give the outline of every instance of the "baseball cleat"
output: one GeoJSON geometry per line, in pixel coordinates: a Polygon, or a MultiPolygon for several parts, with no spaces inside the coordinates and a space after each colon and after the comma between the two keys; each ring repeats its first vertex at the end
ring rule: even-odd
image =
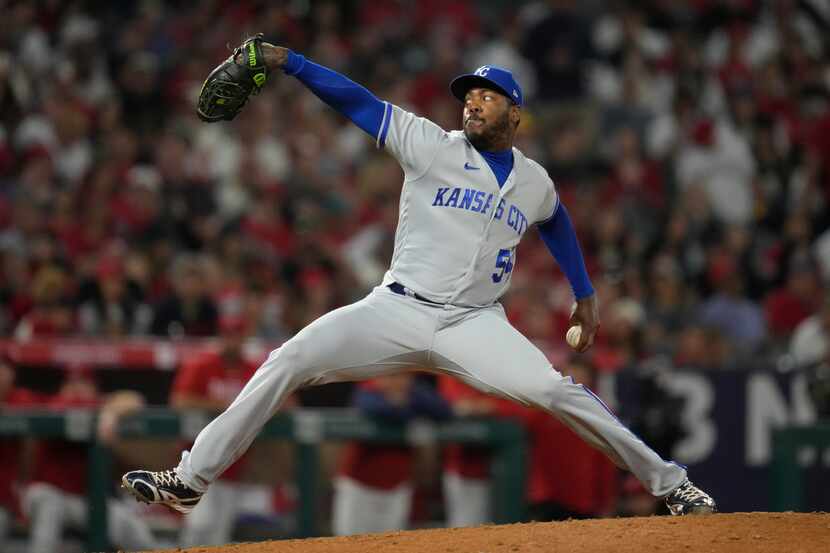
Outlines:
{"type": "Polygon", "coordinates": [[[713,498],[697,487],[696,488],[687,477],[680,486],[666,496],[666,504],[672,515],[703,514],[710,514],[716,512],[716,504],[713,498]]]}
{"type": "Polygon", "coordinates": [[[173,469],[157,472],[141,470],[127,472],[122,478],[122,486],[139,501],[150,504],[161,504],[179,512],[186,514],[190,512],[198,503],[203,494],[185,485],[173,469]]]}

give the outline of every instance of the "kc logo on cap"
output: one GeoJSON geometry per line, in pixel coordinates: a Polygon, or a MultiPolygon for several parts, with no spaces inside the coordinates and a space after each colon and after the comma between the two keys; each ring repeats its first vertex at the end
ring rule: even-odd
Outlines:
{"type": "Polygon", "coordinates": [[[502,94],[508,98],[515,104],[521,106],[523,103],[522,92],[511,71],[497,66],[484,65],[477,68],[473,73],[462,75],[453,80],[450,86],[451,91],[455,97],[464,102],[465,96],[470,89],[478,87],[490,88],[502,94]]]}

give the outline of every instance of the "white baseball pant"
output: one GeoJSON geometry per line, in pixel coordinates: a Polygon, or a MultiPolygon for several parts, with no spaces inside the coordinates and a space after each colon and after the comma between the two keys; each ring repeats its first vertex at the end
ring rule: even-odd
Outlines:
{"type": "Polygon", "coordinates": [[[389,490],[378,489],[367,486],[350,478],[339,476],[334,480],[334,494],[332,518],[333,534],[340,536],[407,529],[413,493],[411,484],[405,483],[389,490]]]}
{"type": "MultiPolygon", "coordinates": [[[[29,553],[54,553],[59,551],[64,528],[71,527],[82,529],[86,528],[88,509],[86,500],[81,496],[67,493],[49,484],[43,483],[34,483],[25,489],[22,500],[23,509],[30,522],[29,553]]],[[[125,549],[137,551],[155,549],[157,544],[149,528],[143,520],[133,514],[123,505],[115,500],[109,500],[107,509],[108,523],[108,539],[112,544],[125,549]]]]}
{"type": "Polygon", "coordinates": [[[490,481],[486,479],[468,478],[452,472],[444,472],[442,483],[447,522],[447,527],[467,527],[480,525],[492,522],[491,505],[491,488],[490,481]]]}
{"type": "Polygon", "coordinates": [[[219,480],[213,484],[194,509],[185,519],[180,539],[181,546],[188,547],[203,545],[221,545],[231,542],[235,521],[240,509],[241,491],[237,483],[219,480]]]}
{"type": "Polygon", "coordinates": [[[190,451],[185,451],[176,470],[182,480],[195,490],[203,491],[248,448],[261,429],[291,392],[301,387],[338,381],[353,381],[415,368],[427,368],[452,375],[485,392],[498,394],[544,410],[556,416],[590,444],[606,453],[619,467],[631,471],[654,496],[664,496],[675,488],[687,477],[685,467],[664,460],[625,427],[591,391],[555,370],[541,351],[509,324],[501,304],[480,308],[430,304],[379,286],[363,299],[322,316],[272,352],[229,407],[201,431],[190,451]]]}

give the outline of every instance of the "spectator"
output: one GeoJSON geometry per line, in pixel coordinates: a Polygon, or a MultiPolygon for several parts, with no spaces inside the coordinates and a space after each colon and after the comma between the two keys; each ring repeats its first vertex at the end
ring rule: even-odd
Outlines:
{"type": "Polygon", "coordinates": [[[689,325],[680,332],[676,340],[676,346],[674,354],[674,365],[680,367],[702,369],[720,369],[728,367],[727,361],[731,356],[731,349],[730,344],[721,330],[693,325],[689,325]]]}
{"type": "Polygon", "coordinates": [[[70,302],[69,277],[65,269],[57,266],[44,266],[36,274],[32,283],[32,308],[20,321],[15,330],[15,338],[22,340],[26,340],[38,337],[51,337],[71,334],[76,328],[75,313],[70,302]]]}
{"type": "MultiPolygon", "coordinates": [[[[71,527],[82,529],[86,528],[88,511],[86,505],[88,462],[86,445],[62,440],[42,441],[37,447],[31,479],[24,490],[22,500],[23,510],[30,523],[30,535],[29,552],[34,553],[53,553],[58,550],[64,528],[71,527]]],[[[107,412],[122,401],[116,393],[106,398],[98,391],[91,372],[85,366],[70,367],[58,393],[45,404],[51,409],[92,409],[100,407],[102,418],[112,420],[111,428],[117,423],[117,416],[130,411],[116,406],[114,412],[107,412]]],[[[137,550],[154,549],[157,543],[145,521],[132,515],[122,504],[115,500],[108,500],[107,507],[109,540],[115,546],[137,550]]],[[[139,407],[141,402],[132,402],[133,407],[139,407]]]]}
{"type": "MultiPolygon", "coordinates": [[[[177,374],[173,384],[170,401],[171,406],[178,410],[188,410],[199,409],[214,412],[227,408],[254,373],[258,366],[243,356],[243,347],[250,332],[248,321],[243,318],[225,320],[222,329],[222,343],[218,352],[211,352],[185,362],[177,374]]],[[[231,541],[237,516],[242,508],[242,490],[240,484],[248,455],[241,458],[224,472],[220,479],[202,499],[190,515],[185,519],[180,541],[183,546],[188,547],[199,545],[220,545],[231,541]]]]}
{"type": "Polygon", "coordinates": [[[683,280],[683,276],[678,263],[670,255],[660,254],[652,262],[649,283],[648,301],[646,307],[646,329],[645,334],[646,349],[656,353],[668,353],[673,351],[673,339],[692,317],[693,303],[694,299],[683,280]]]}
{"type": "Polygon", "coordinates": [[[492,23],[493,27],[488,34],[488,39],[473,52],[474,58],[470,63],[470,67],[478,67],[488,64],[510,68],[518,82],[522,83],[523,97],[525,101],[530,101],[535,97],[537,88],[534,70],[526,58],[520,54],[521,42],[525,30],[521,18],[515,15],[509,15],[506,21],[502,19],[492,23]]]}
{"type": "Polygon", "coordinates": [[[799,323],[792,335],[789,347],[789,351],[798,366],[804,367],[818,363],[828,358],[830,342],[830,294],[826,294],[818,313],[808,317],[799,323]]]}
{"type": "MultiPolygon", "coordinates": [[[[344,257],[350,268],[366,291],[370,290],[372,286],[381,281],[391,259],[394,242],[394,233],[398,218],[396,202],[385,193],[378,190],[367,202],[367,217],[371,217],[370,221],[344,244],[344,257]]],[[[386,172],[390,170],[390,165],[378,161],[377,170],[386,172]]]]}
{"type": "Polygon", "coordinates": [[[146,334],[152,315],[151,308],[143,300],[141,288],[134,282],[129,280],[121,259],[113,257],[100,259],[96,268],[96,280],[87,282],[89,299],[82,304],[79,310],[80,330],[86,334],[115,338],[139,334],[146,334]]]}
{"type": "Polygon", "coordinates": [[[30,272],[28,261],[23,255],[8,250],[0,254],[2,261],[2,270],[0,274],[3,278],[0,282],[0,332],[5,336],[11,335],[21,318],[31,309],[32,301],[29,284],[30,272]]]}
{"type": "MultiPolygon", "coordinates": [[[[13,522],[20,515],[18,494],[20,486],[25,478],[22,469],[26,465],[31,452],[27,442],[18,438],[0,438],[0,546],[5,552],[5,544],[13,522]]],[[[43,400],[37,394],[26,389],[15,386],[15,368],[10,358],[4,355],[0,355],[0,412],[23,407],[30,407],[43,400]]]]}
{"type": "Polygon", "coordinates": [[[608,372],[614,372],[634,366],[643,359],[645,353],[643,336],[645,321],[645,311],[639,302],[629,297],[623,297],[612,302],[607,308],[606,322],[608,329],[602,344],[598,345],[594,352],[594,361],[599,369],[608,372]]]}
{"type": "Polygon", "coordinates": [[[191,256],[182,256],[177,259],[172,270],[173,292],[156,306],[154,318],[151,325],[152,334],[173,338],[180,338],[184,336],[207,336],[216,335],[218,328],[218,311],[206,288],[201,259],[191,256]]]}
{"type": "MultiPolygon", "coordinates": [[[[528,411],[526,423],[529,437],[530,459],[527,496],[531,520],[544,521],[607,516],[614,515],[616,508],[618,471],[614,464],[598,450],[591,447],[563,424],[542,411],[528,411]]],[[[576,382],[588,386],[594,385],[595,370],[588,361],[574,357],[562,369],[562,374],[569,376],[576,382]]]]}
{"type": "Polygon", "coordinates": [[[634,128],[622,127],[613,136],[615,143],[612,159],[614,159],[609,181],[604,188],[602,200],[604,205],[622,204],[628,220],[636,220],[646,213],[662,210],[665,205],[665,188],[660,165],[644,158],[641,147],[641,142],[634,128]]]}
{"type": "MultiPolygon", "coordinates": [[[[446,522],[448,527],[464,527],[481,525],[493,521],[492,489],[490,481],[490,466],[491,462],[490,449],[486,446],[450,444],[444,448],[443,488],[446,512],[446,522]]],[[[439,391],[451,406],[455,417],[491,417],[523,413],[525,409],[518,406],[513,402],[485,394],[452,377],[441,375],[439,379],[439,391]]]]}
{"type": "Polygon", "coordinates": [[[767,325],[773,335],[780,339],[788,339],[792,333],[801,322],[813,314],[815,307],[816,298],[821,296],[816,270],[811,260],[801,257],[792,259],[784,286],[772,291],[765,300],[765,306],[767,325]]]}
{"type": "Polygon", "coordinates": [[[161,195],[161,176],[156,169],[150,166],[135,165],[126,173],[127,185],[123,190],[115,191],[109,205],[116,217],[120,233],[125,236],[134,237],[143,244],[147,244],[164,236],[168,231],[167,227],[168,223],[163,212],[163,199],[161,195]]]}
{"type": "Polygon", "coordinates": [[[550,2],[550,11],[544,18],[529,29],[522,47],[522,54],[533,63],[536,73],[539,100],[548,102],[577,101],[584,96],[586,84],[586,76],[584,72],[588,61],[594,54],[592,49],[589,24],[579,13],[573,0],[555,0],[550,2]]]}
{"type": "Polygon", "coordinates": [[[709,271],[710,278],[716,293],[702,304],[700,310],[700,321],[721,331],[743,352],[751,353],[758,347],[766,334],[766,326],[761,308],[744,297],[744,280],[732,258],[724,256],[719,256],[714,258],[709,271]]]}
{"type": "Polygon", "coordinates": [[[639,144],[643,141],[650,123],[654,116],[654,112],[650,109],[648,100],[644,98],[644,92],[650,84],[644,62],[641,57],[635,54],[629,54],[622,69],[621,93],[618,98],[604,106],[601,114],[600,129],[601,144],[600,148],[608,155],[613,155],[614,141],[621,130],[627,129],[634,133],[634,138],[639,144]]]}
{"type": "Polygon", "coordinates": [[[670,110],[659,114],[651,120],[646,131],[646,150],[651,158],[659,160],[674,156],[684,144],[695,114],[695,99],[691,91],[681,87],[676,90],[672,99],[670,110]]]}
{"type": "Polygon", "coordinates": [[[678,154],[676,166],[676,178],[682,187],[700,186],[705,192],[715,215],[723,223],[745,224],[752,220],[752,179],[755,169],[755,164],[748,143],[725,122],[701,119],[693,127],[687,143],[678,154]]]}
{"type": "MultiPolygon", "coordinates": [[[[336,536],[405,529],[408,525],[413,491],[413,452],[411,447],[353,442],[347,444],[342,454],[338,475],[334,480],[333,531],[336,536]]],[[[417,381],[412,373],[380,377],[360,384],[354,396],[354,402],[363,414],[391,423],[405,423],[418,416],[444,420],[450,416],[450,407],[428,384],[417,381]]]]}

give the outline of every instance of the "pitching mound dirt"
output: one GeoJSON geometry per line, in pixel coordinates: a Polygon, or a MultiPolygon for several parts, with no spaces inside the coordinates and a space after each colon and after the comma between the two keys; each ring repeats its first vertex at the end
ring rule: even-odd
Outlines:
{"type": "Polygon", "coordinates": [[[653,552],[687,553],[830,553],[830,513],[736,513],[696,517],[658,517],[520,524],[459,529],[445,529],[387,533],[338,538],[322,538],[237,544],[227,546],[169,550],[165,553],[453,553],[649,553],[653,552]]]}

